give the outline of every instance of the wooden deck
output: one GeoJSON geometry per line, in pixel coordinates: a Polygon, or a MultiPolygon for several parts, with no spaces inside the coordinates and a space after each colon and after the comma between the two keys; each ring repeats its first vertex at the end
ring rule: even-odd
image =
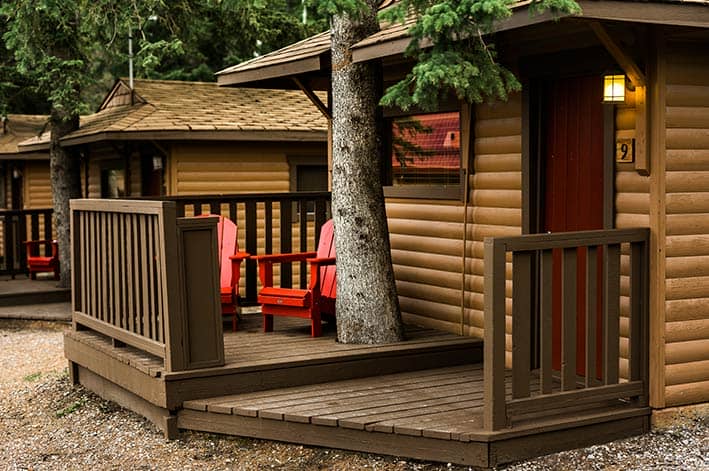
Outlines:
{"type": "MultiPolygon", "coordinates": [[[[178,428],[294,442],[387,454],[398,454],[409,457],[477,466],[490,466],[559,450],[597,443],[644,432],[647,426],[647,408],[629,410],[620,404],[607,403],[594,410],[563,417],[537,417],[522,421],[503,431],[490,433],[483,430],[483,371],[480,363],[298,387],[188,401],[176,416],[178,428]]],[[[507,375],[508,397],[511,390],[511,374],[507,375]]]]}
{"type": "Polygon", "coordinates": [[[407,341],[389,345],[348,345],[336,343],[333,326],[324,326],[324,336],[312,339],[309,334],[309,322],[295,318],[277,318],[274,333],[263,334],[260,314],[243,316],[238,333],[224,332],[225,366],[169,373],[165,371],[163,360],[131,346],[117,346],[108,338],[94,331],[84,330],[67,333],[65,337],[65,354],[69,360],[97,374],[161,408],[175,410],[188,400],[308,384],[314,384],[360,377],[480,362],[482,354],[482,340],[409,326],[406,331],[407,341]]]}
{"type": "MultiPolygon", "coordinates": [[[[130,347],[114,346],[109,339],[89,330],[67,333],[65,344],[67,356],[72,362],[74,378],[96,392],[146,416],[174,437],[179,428],[389,454],[468,465],[489,466],[555,451],[646,432],[649,409],[606,402],[582,413],[551,416],[541,413],[521,420],[498,432],[485,432],[482,426],[483,402],[483,375],[480,340],[410,326],[407,330],[408,340],[400,344],[379,346],[337,344],[332,327],[326,327],[323,338],[310,338],[308,321],[278,317],[273,334],[261,333],[261,316],[249,315],[242,320],[240,332],[224,334],[226,364],[222,367],[175,373],[164,372],[162,360],[130,347]]],[[[506,383],[509,398],[512,380],[508,371],[506,383]]]]}
{"type": "Polygon", "coordinates": [[[70,289],[57,287],[57,282],[50,276],[44,276],[41,273],[37,280],[31,280],[24,274],[17,274],[14,279],[8,275],[4,275],[0,276],[0,306],[8,306],[62,302],[66,302],[70,300],[71,293],[70,289]]]}

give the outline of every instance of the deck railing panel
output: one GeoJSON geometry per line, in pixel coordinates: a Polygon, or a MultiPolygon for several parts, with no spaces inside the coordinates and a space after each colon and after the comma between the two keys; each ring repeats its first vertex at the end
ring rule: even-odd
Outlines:
{"type": "Polygon", "coordinates": [[[89,328],[110,337],[116,346],[129,345],[164,359],[166,371],[176,371],[224,364],[221,325],[216,227],[217,218],[191,218],[178,224],[174,203],[153,201],[92,200],[72,200],[72,296],[74,329],[89,328]]]}
{"type": "MultiPolygon", "coordinates": [[[[14,278],[17,274],[28,273],[26,249],[22,242],[29,240],[53,240],[53,224],[52,217],[53,211],[50,207],[41,209],[11,210],[0,210],[0,274],[10,275],[14,278]]],[[[36,255],[50,256],[51,246],[39,247],[36,255]]]]}
{"type": "Polygon", "coordinates": [[[611,403],[618,407],[647,405],[648,311],[647,255],[649,230],[643,228],[533,235],[504,238],[486,238],[485,243],[485,400],[484,425],[487,430],[498,430],[526,417],[543,412],[561,414],[567,408],[578,415],[580,407],[592,408],[611,403]],[[629,280],[630,284],[629,373],[627,378],[619,378],[620,349],[621,245],[628,247],[630,255],[629,280]],[[505,362],[506,269],[508,251],[512,256],[512,303],[511,394],[507,397],[505,362]],[[539,385],[531,387],[539,376],[539,385]],[[554,331],[561,334],[555,339],[554,331]],[[532,345],[539,345],[536,352],[532,345]]]}
{"type": "MultiPolygon", "coordinates": [[[[263,254],[309,250],[316,250],[320,228],[330,216],[330,192],[293,192],[286,193],[166,196],[158,199],[162,201],[173,201],[176,205],[177,216],[198,215],[209,212],[226,216],[239,224],[239,237],[245,245],[239,249],[254,254],[263,254]],[[315,233],[315,245],[311,245],[315,233]]],[[[257,263],[253,260],[246,260],[243,276],[244,286],[242,305],[256,304],[258,282],[257,263]]],[[[299,268],[294,281],[295,270],[288,263],[280,266],[280,286],[291,287],[296,284],[305,289],[307,281],[307,268],[303,262],[299,268]]]]}

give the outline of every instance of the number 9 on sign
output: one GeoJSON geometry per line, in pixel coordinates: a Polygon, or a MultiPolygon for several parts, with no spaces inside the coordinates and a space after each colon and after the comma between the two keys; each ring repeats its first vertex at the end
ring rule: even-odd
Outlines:
{"type": "Polygon", "coordinates": [[[635,139],[617,139],[616,144],[616,162],[634,162],[635,146],[635,139]]]}

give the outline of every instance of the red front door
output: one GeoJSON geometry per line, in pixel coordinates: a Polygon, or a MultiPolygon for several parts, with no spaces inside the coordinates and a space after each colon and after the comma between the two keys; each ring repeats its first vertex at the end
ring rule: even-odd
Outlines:
{"type": "MultiPolygon", "coordinates": [[[[551,233],[603,229],[603,129],[602,82],[600,76],[559,79],[548,83],[544,92],[542,135],[544,139],[543,153],[544,165],[544,192],[543,231],[551,233]]],[[[583,375],[585,370],[585,283],[582,275],[585,271],[586,263],[585,250],[578,250],[577,301],[576,369],[578,374],[583,375]]],[[[552,354],[554,367],[559,369],[561,361],[561,250],[555,250],[554,263],[552,354]]]]}

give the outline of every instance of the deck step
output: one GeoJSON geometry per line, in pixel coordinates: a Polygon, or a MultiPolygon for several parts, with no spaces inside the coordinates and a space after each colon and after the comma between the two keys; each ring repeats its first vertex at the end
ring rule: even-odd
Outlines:
{"type": "Polygon", "coordinates": [[[14,280],[3,276],[0,280],[0,307],[52,303],[67,302],[71,300],[71,290],[67,288],[57,288],[57,281],[44,279],[38,280],[32,280],[25,277],[25,275],[18,275],[14,280]]]}
{"type": "Polygon", "coordinates": [[[498,432],[486,432],[483,428],[483,367],[478,363],[348,380],[186,401],[177,415],[178,428],[261,438],[387,454],[484,467],[526,457],[530,452],[542,454],[547,450],[570,448],[641,433],[647,429],[647,408],[607,407],[561,417],[545,418],[498,432]]]}

